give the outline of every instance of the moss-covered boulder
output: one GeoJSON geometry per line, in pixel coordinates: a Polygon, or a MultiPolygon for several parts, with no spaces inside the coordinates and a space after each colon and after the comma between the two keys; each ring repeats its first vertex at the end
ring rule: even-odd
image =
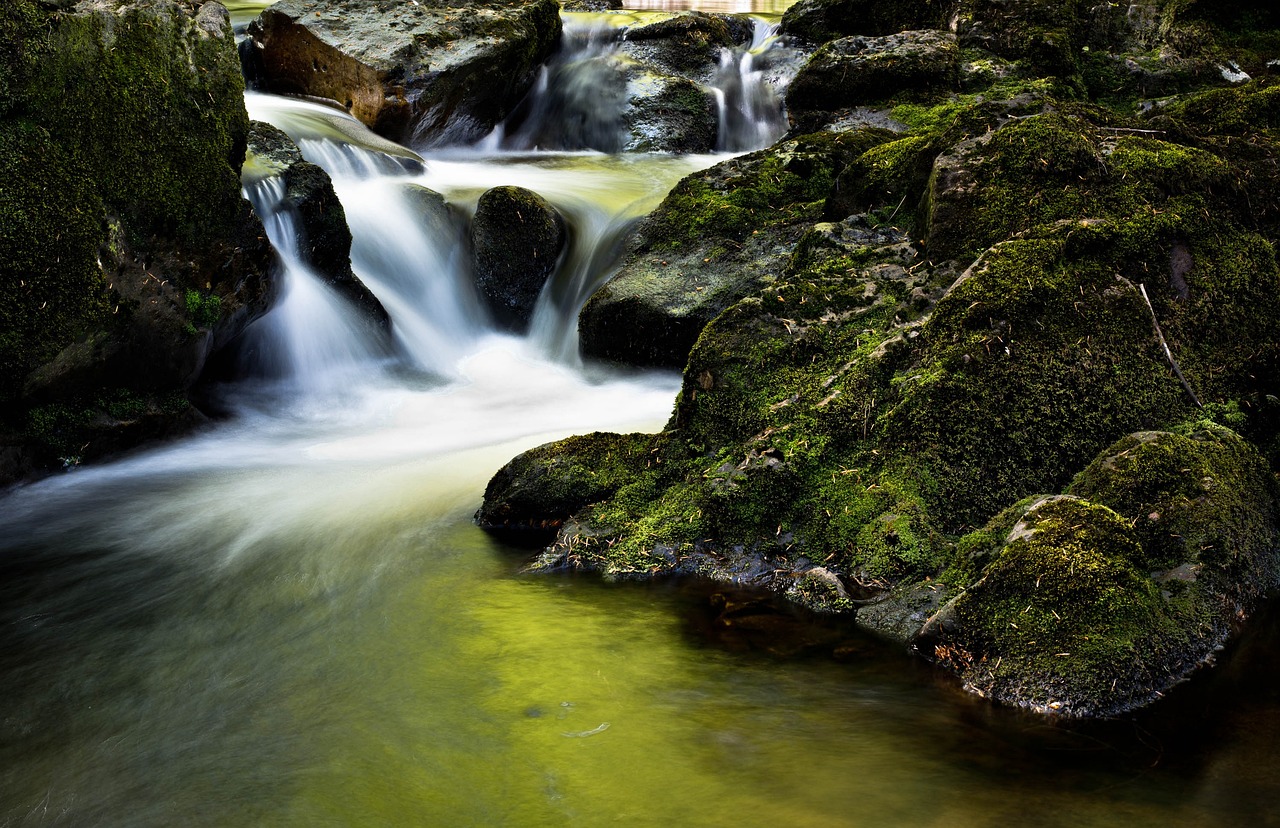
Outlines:
{"type": "Polygon", "coordinates": [[[625,435],[597,432],[541,446],[519,455],[496,473],[487,486],[484,503],[475,517],[481,527],[527,543],[545,543],[576,512],[615,493],[623,484],[634,465],[643,462],[652,442],[650,435],[625,435]]]}
{"type": "Polygon", "coordinates": [[[1280,569],[1280,537],[1277,533],[1275,481],[1256,450],[1228,429],[1200,423],[1174,432],[1143,432],[1126,437],[1102,453],[1070,486],[1071,496],[1032,498],[1000,514],[986,527],[961,541],[954,577],[969,584],[929,620],[917,642],[932,657],[961,676],[970,690],[1009,703],[1071,715],[1115,715],[1152,700],[1206,661],[1277,580],[1280,569]]]}
{"type": "Polygon", "coordinates": [[[97,455],[128,444],[138,417],[179,415],[188,410],[181,393],[196,379],[210,352],[229,341],[263,310],[270,298],[269,253],[262,227],[240,194],[239,170],[244,157],[248,125],[238,61],[227,12],[215,2],[194,7],[165,0],[101,0],[58,11],[24,0],[14,0],[0,12],[6,43],[0,111],[0,280],[6,300],[0,304],[0,393],[6,442],[35,457],[28,466],[97,455]]]}
{"type": "Polygon", "coordinates": [[[280,208],[296,217],[294,242],[303,259],[323,281],[358,308],[364,317],[383,329],[389,326],[389,317],[380,302],[354,274],[350,258],[352,238],[343,207],[337,196],[330,178],[322,168],[304,160],[300,151],[287,134],[269,124],[254,121],[251,125],[243,181],[252,188],[277,179],[285,190],[280,208]]]}
{"type": "Polygon", "coordinates": [[[567,239],[565,222],[553,206],[535,192],[513,186],[504,186],[488,190],[480,197],[471,230],[475,280],[480,293],[497,320],[505,326],[521,330],[527,328],[538,297],[546,281],[554,272],[567,239]]]}
{"type": "Polygon", "coordinates": [[[836,173],[868,146],[885,139],[888,134],[877,129],[841,134],[823,133],[781,142],[771,148],[729,160],[681,181],[634,236],[628,253],[615,278],[597,292],[586,305],[578,318],[584,355],[630,364],[681,367],[703,327],[728,306],[781,276],[792,249],[807,225],[820,216],[836,173]]]}
{"type": "Polygon", "coordinates": [[[955,89],[958,84],[959,55],[954,35],[939,30],[918,30],[880,37],[855,36],[828,42],[812,55],[792,81],[785,95],[789,119],[812,129],[814,114],[882,102],[892,98],[927,97],[955,89]]]}
{"type": "Polygon", "coordinates": [[[911,0],[887,2],[883,0],[799,0],[784,12],[781,23],[781,31],[785,34],[802,38],[816,44],[851,36],[884,36],[910,30],[946,28],[954,3],[949,0],[911,0]]]}
{"type": "Polygon", "coordinates": [[[483,136],[511,110],[532,85],[539,68],[554,49],[560,34],[559,5],[553,0],[493,0],[464,4],[435,0],[411,3],[370,3],[365,0],[284,0],[264,12],[249,28],[258,47],[263,82],[270,91],[311,95],[335,100],[380,135],[419,146],[469,142],[483,136]]]}

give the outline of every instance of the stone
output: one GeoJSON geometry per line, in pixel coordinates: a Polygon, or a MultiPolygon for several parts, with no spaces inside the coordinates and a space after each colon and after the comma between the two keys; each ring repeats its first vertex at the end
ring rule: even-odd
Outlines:
{"type": "Polygon", "coordinates": [[[250,26],[250,34],[259,49],[263,82],[270,91],[317,96],[335,100],[376,132],[391,139],[421,147],[473,142],[489,132],[530,89],[543,62],[549,57],[560,36],[559,5],[553,0],[490,0],[478,3],[451,3],[438,0],[404,3],[375,0],[285,0],[269,8],[250,26]]]}
{"type": "Polygon", "coordinates": [[[523,330],[528,327],[537,299],[549,277],[554,273],[567,238],[564,220],[551,204],[534,192],[516,186],[504,186],[488,190],[480,197],[471,230],[476,285],[494,317],[506,327],[523,330]]]}
{"type": "Polygon", "coordinates": [[[786,93],[787,112],[793,123],[806,123],[807,113],[826,112],[871,104],[908,94],[928,95],[946,92],[958,87],[959,53],[954,35],[937,30],[918,30],[880,37],[851,37],[829,42],[812,55],[792,81],[786,93]]]}

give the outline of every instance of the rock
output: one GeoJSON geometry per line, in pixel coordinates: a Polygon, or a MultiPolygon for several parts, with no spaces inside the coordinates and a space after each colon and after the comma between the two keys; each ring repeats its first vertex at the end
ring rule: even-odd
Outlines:
{"type": "Polygon", "coordinates": [[[248,128],[239,63],[227,12],[216,2],[199,6],[159,0],[82,3],[73,11],[53,14],[26,0],[13,0],[0,13],[0,28],[9,47],[0,63],[0,175],[6,183],[0,230],[0,280],[7,298],[0,307],[0,403],[6,442],[89,456],[108,445],[119,447],[154,430],[122,430],[110,410],[122,393],[141,407],[186,416],[185,390],[196,380],[211,351],[228,342],[265,309],[272,295],[269,249],[260,223],[240,194],[239,176],[248,128]],[[129,61],[103,59],[111,52],[130,55],[129,61]]]}
{"type": "Polygon", "coordinates": [[[1068,490],[1078,496],[1033,498],[1005,512],[965,543],[965,566],[976,570],[976,578],[926,624],[918,643],[943,665],[959,674],[971,690],[1003,702],[1066,715],[1118,715],[1157,697],[1210,659],[1232,629],[1280,577],[1277,543],[1275,482],[1258,452],[1226,428],[1195,424],[1178,432],[1143,432],[1125,438],[1101,454],[1068,490]]]}
{"type": "Polygon", "coordinates": [[[713,97],[705,90],[684,78],[653,74],[638,68],[628,73],[623,121],[630,136],[623,147],[624,152],[706,153],[714,150],[717,140],[717,114],[713,97]]]}
{"type": "Polygon", "coordinates": [[[902,585],[858,606],[856,620],[858,627],[905,646],[916,639],[927,622],[936,615],[940,608],[952,596],[952,591],[946,584],[930,580],[925,582],[902,585]]]}
{"type": "Polygon", "coordinates": [[[751,36],[750,24],[742,19],[696,12],[686,12],[660,21],[628,28],[619,47],[623,53],[666,74],[709,82],[719,63],[722,50],[749,43],[751,36]]]}
{"type": "Polygon", "coordinates": [[[887,3],[876,0],[799,0],[784,12],[781,23],[781,33],[802,38],[814,44],[822,44],[831,40],[852,36],[886,36],[909,30],[946,28],[954,4],[940,0],[924,0],[887,3]]]}
{"type": "Polygon", "coordinates": [[[836,171],[869,144],[882,140],[882,132],[866,131],[837,136],[829,133],[803,137],[724,162],[682,180],[640,228],[617,275],[590,299],[578,317],[582,350],[586,356],[631,364],[681,367],[703,327],[728,306],[780,275],[805,224],[817,218],[836,171]]]}
{"type": "Polygon", "coordinates": [[[250,27],[250,34],[260,49],[263,78],[270,91],[318,96],[337,101],[368,126],[388,138],[421,147],[473,141],[488,133],[530,89],[541,65],[553,51],[560,34],[559,6],[552,0],[496,0],[462,5],[433,0],[416,3],[369,3],[364,0],[283,0],[265,11],[250,27]]]}
{"type": "Polygon", "coordinates": [[[588,505],[614,493],[624,480],[622,473],[648,450],[652,435],[625,435],[597,432],[545,445],[521,454],[498,471],[487,485],[483,504],[476,516],[477,524],[490,531],[499,531],[510,537],[524,536],[528,541],[545,543],[571,515],[588,505]]]}
{"type": "Polygon", "coordinates": [[[301,153],[287,134],[269,124],[254,121],[251,125],[248,141],[249,157],[246,162],[249,176],[280,176],[286,185],[284,208],[294,211],[297,218],[298,250],[320,278],[359,309],[364,317],[385,330],[390,324],[389,316],[379,301],[354,274],[350,259],[352,238],[343,209],[327,173],[316,165],[304,160],[301,153]]]}
{"type": "Polygon", "coordinates": [[[812,55],[792,81],[786,93],[788,114],[793,123],[811,125],[811,114],[870,104],[909,94],[929,95],[948,91],[958,87],[959,53],[954,35],[936,30],[920,30],[880,37],[851,37],[829,42],[812,55]]]}
{"type": "Polygon", "coordinates": [[[526,330],[538,297],[547,279],[553,274],[566,241],[566,231],[563,219],[551,204],[534,192],[516,186],[504,186],[488,190],[480,197],[471,231],[476,283],[481,295],[498,321],[517,330],[526,330]]]}
{"type": "Polygon", "coordinates": [[[960,0],[951,24],[961,48],[979,48],[1003,58],[1021,62],[1030,71],[1039,74],[1069,75],[1075,70],[1078,52],[1083,45],[1087,27],[1080,13],[1080,4],[1058,2],[1054,0],[960,0]]]}

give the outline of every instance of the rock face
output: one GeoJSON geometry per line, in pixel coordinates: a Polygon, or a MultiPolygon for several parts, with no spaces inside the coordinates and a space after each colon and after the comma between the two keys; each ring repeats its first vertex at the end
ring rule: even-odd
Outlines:
{"type": "Polygon", "coordinates": [[[818,217],[836,172],[862,149],[884,139],[885,133],[872,130],[838,136],[828,133],[800,137],[765,150],[729,160],[682,180],[639,230],[617,275],[591,298],[580,314],[579,325],[583,353],[592,357],[631,364],[682,367],[701,330],[725,308],[780,276],[804,227],[818,217]]]}
{"type": "Polygon", "coordinates": [[[348,299],[379,327],[386,328],[389,324],[389,317],[379,301],[359,280],[353,272],[350,259],[352,239],[343,208],[333,188],[331,179],[323,169],[305,160],[295,144],[284,132],[268,124],[254,121],[250,126],[247,167],[251,167],[250,176],[280,177],[285,185],[285,208],[293,211],[298,219],[298,249],[322,280],[348,299]]]}
{"type": "Polygon", "coordinates": [[[539,68],[555,47],[560,33],[559,6],[552,0],[491,0],[474,4],[441,0],[405,3],[376,0],[284,0],[265,11],[249,28],[259,51],[263,82],[270,91],[320,96],[340,102],[357,118],[384,136],[421,147],[472,141],[489,132],[531,87],[539,68]]]}
{"type": "Polygon", "coordinates": [[[920,30],[880,37],[851,37],[829,42],[812,55],[793,80],[786,95],[789,116],[793,122],[805,123],[808,114],[864,105],[915,92],[927,94],[955,89],[958,84],[958,51],[954,36],[949,33],[932,30],[920,30]]]}
{"type": "Polygon", "coordinates": [[[935,0],[901,3],[876,0],[800,0],[785,11],[781,23],[782,33],[805,39],[816,44],[851,36],[882,36],[910,30],[945,28],[953,11],[954,3],[935,0]]]}
{"type": "Polygon", "coordinates": [[[471,231],[476,285],[497,321],[519,331],[527,328],[537,299],[546,281],[553,273],[566,241],[566,231],[563,219],[551,204],[534,192],[516,186],[503,186],[486,191],[480,198],[471,231]]]}
{"type": "Polygon", "coordinates": [[[248,131],[238,59],[226,10],[214,2],[197,7],[163,0],[97,0],[57,14],[26,0],[13,0],[0,9],[0,30],[7,52],[0,65],[0,279],[5,297],[0,309],[0,392],[5,438],[28,467],[101,455],[186,421],[190,410],[183,393],[199,374],[210,351],[229,341],[265,308],[271,296],[268,247],[260,224],[240,195],[239,172],[248,131]]]}
{"type": "MultiPolygon", "coordinates": [[[[673,417],[636,458],[610,468],[615,492],[593,491],[575,507],[557,499],[557,537],[530,566],[593,569],[613,579],[680,573],[766,588],[812,609],[849,615],[867,630],[908,643],[977,694],[1039,711],[1084,716],[1117,714],[1145,704],[1195,670],[1278,582],[1276,470],[1280,463],[1280,172],[1280,85],[1266,79],[1225,88],[1182,75],[1196,89],[1141,113],[1134,86],[1110,82],[1105,66],[1157,53],[1186,61],[1220,60],[1228,52],[1247,73],[1280,59],[1273,35],[1209,5],[1151,2],[1160,24],[1093,29],[1091,11],[1073,4],[956,2],[957,36],[939,77],[831,103],[815,94],[816,116],[796,126],[822,128],[685,179],[642,226],[616,280],[593,298],[580,318],[585,353],[685,367],[673,417]]],[[[522,521],[537,524],[539,489],[555,493],[560,468],[592,468],[586,444],[542,447],[509,467],[547,470],[520,492],[522,521]]],[[[937,11],[931,3],[902,3],[897,25],[913,25],[937,11]]],[[[501,510],[507,488],[494,487],[484,508],[501,510]]]]}

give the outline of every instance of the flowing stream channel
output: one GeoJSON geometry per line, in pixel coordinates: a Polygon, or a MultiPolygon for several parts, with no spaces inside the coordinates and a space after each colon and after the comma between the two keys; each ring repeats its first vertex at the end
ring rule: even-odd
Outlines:
{"type": "MultiPolygon", "coordinates": [[[[279,181],[246,177],[246,192],[263,216],[280,258],[282,300],[249,334],[246,369],[256,378],[222,390],[231,419],[180,443],[18,488],[0,502],[0,825],[774,826],[1229,825],[1275,821],[1280,784],[1273,747],[1280,732],[1276,641],[1257,636],[1224,655],[1222,667],[1142,718],[1085,727],[1055,724],[974,701],[895,648],[843,630],[840,657],[780,658],[715,634],[706,587],[686,584],[610,585],[589,577],[520,575],[524,552],[504,547],[471,524],[487,478],[515,453],[558,437],[595,430],[658,430],[667,419],[679,381],[672,373],[623,373],[578,361],[575,312],[609,274],[626,231],[683,176],[723,158],[504,149],[501,141],[419,157],[323,105],[249,93],[250,116],[277,124],[331,174],[354,233],[353,267],[393,317],[390,337],[363,322],[317,279],[295,248],[279,181]],[[567,217],[574,239],[524,338],[496,333],[476,300],[456,226],[425,222],[421,187],[440,192],[463,218],[484,190],[507,183],[539,191],[567,217]]],[[[765,145],[775,136],[750,117],[728,149],[765,145]]],[[[750,57],[726,55],[748,85],[750,57]]]]}

